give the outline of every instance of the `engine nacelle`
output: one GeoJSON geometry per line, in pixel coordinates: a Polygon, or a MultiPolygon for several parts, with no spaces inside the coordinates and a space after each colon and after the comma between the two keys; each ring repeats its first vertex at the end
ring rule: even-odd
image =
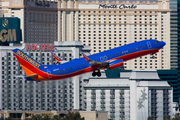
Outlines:
{"type": "Polygon", "coordinates": [[[25,75],[24,77],[26,81],[32,81],[41,82],[39,81],[33,80],[32,78],[28,77],[25,75]]]}
{"type": "Polygon", "coordinates": [[[121,59],[117,59],[119,60],[115,60],[111,62],[110,62],[108,67],[109,69],[113,69],[117,68],[121,66],[123,66],[123,60],[121,59]]]}

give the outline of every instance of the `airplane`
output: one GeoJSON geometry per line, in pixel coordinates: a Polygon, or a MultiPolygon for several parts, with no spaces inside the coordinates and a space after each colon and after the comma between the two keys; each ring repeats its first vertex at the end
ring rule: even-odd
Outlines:
{"type": "Polygon", "coordinates": [[[58,80],[72,77],[78,75],[83,74],[88,72],[92,72],[92,76],[101,76],[101,74],[100,70],[103,69],[114,69],[123,66],[123,62],[132,59],[143,56],[149,54],[154,54],[158,52],[166,43],[165,42],[152,39],[148,39],[150,40],[144,40],[137,42],[132,43],[122,46],[108,50],[102,52],[87,56],[83,53],[82,52],[83,57],[78,59],[79,58],[72,59],[71,61],[57,65],[44,65],[36,61],[32,58],[22,51],[16,48],[17,49],[12,50],[17,59],[22,67],[26,75],[25,74],[25,79],[29,81],[41,81],[58,80]]]}

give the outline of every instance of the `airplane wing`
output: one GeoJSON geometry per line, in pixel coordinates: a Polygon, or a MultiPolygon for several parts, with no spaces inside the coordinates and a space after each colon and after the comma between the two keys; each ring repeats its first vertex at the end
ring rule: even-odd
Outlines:
{"type": "Polygon", "coordinates": [[[92,60],[89,58],[83,53],[81,53],[85,59],[87,61],[88,61],[91,66],[93,70],[98,70],[103,68],[107,68],[109,66],[109,62],[100,62],[93,60],[92,60]]]}
{"type": "Polygon", "coordinates": [[[53,56],[57,62],[61,62],[62,60],[52,52],[51,52],[53,56]]]}
{"type": "Polygon", "coordinates": [[[38,74],[32,74],[34,75],[26,76],[26,78],[33,78],[36,77],[34,78],[38,77],[38,74]]]}

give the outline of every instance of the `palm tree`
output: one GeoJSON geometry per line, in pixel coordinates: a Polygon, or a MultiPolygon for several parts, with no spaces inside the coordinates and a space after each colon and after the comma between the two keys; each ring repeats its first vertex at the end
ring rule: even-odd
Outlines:
{"type": "Polygon", "coordinates": [[[59,120],[61,118],[57,115],[54,115],[52,120],[59,120]]]}
{"type": "Polygon", "coordinates": [[[176,113],[174,118],[171,120],[180,120],[180,113],[176,113]]]}
{"type": "Polygon", "coordinates": [[[44,120],[50,120],[49,114],[48,116],[47,113],[44,117],[44,120]]]}
{"type": "Polygon", "coordinates": [[[32,120],[42,120],[42,116],[39,114],[35,114],[37,115],[33,115],[31,119],[32,120]]]}
{"type": "Polygon", "coordinates": [[[73,113],[75,112],[68,112],[68,113],[64,119],[62,120],[84,120],[84,117],[81,118],[80,113],[79,112],[73,113]]]}
{"type": "Polygon", "coordinates": [[[150,115],[147,120],[153,120],[153,119],[150,115]]]}
{"type": "Polygon", "coordinates": [[[6,118],[4,119],[6,120],[12,120],[12,118],[10,117],[6,118]]]}
{"type": "Polygon", "coordinates": [[[171,120],[171,119],[170,115],[168,115],[163,119],[166,120],[171,120]]]}

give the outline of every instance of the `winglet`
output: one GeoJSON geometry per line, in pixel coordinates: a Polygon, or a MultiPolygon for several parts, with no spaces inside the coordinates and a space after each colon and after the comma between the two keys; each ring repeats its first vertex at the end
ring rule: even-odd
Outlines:
{"type": "Polygon", "coordinates": [[[61,62],[62,60],[58,57],[52,52],[51,52],[53,56],[56,60],[57,62],[61,62]]]}
{"type": "Polygon", "coordinates": [[[81,53],[85,59],[87,61],[91,61],[82,51],[81,53]]]}

